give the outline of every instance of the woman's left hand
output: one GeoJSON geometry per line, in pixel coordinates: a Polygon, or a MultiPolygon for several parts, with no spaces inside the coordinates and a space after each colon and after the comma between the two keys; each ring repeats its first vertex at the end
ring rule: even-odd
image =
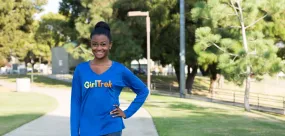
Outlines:
{"type": "Polygon", "coordinates": [[[126,117],[125,113],[120,109],[118,105],[114,105],[116,108],[109,113],[114,116],[111,117],[121,117],[125,119],[126,117]]]}

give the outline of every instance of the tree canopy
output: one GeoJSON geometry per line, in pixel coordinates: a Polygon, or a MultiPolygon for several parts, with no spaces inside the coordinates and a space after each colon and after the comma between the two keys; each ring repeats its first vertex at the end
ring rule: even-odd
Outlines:
{"type": "Polygon", "coordinates": [[[1,3],[0,8],[0,31],[0,57],[3,61],[7,61],[12,56],[18,57],[20,60],[24,60],[29,50],[33,47],[34,39],[33,39],[35,23],[34,18],[34,14],[39,12],[43,9],[40,7],[46,3],[46,1],[44,0],[21,0],[13,1],[1,0],[0,3],[1,3]]]}
{"type": "Polygon", "coordinates": [[[262,79],[263,75],[267,74],[271,75],[280,71],[283,67],[280,59],[277,55],[278,48],[275,44],[276,42],[274,38],[266,33],[268,30],[267,26],[273,22],[272,18],[285,10],[285,7],[278,7],[277,3],[272,4],[273,1],[261,0],[256,1],[252,0],[212,0],[205,2],[198,2],[192,12],[193,20],[197,22],[199,21],[203,23],[203,27],[196,29],[196,38],[195,51],[199,54],[198,62],[205,67],[212,64],[216,63],[217,65],[216,69],[220,69],[223,74],[224,74],[225,78],[239,85],[242,85],[246,79],[245,100],[245,106],[246,110],[249,110],[249,105],[248,100],[250,88],[250,78],[253,74],[258,81],[262,79]],[[271,7],[267,5],[276,5],[271,7]]]}

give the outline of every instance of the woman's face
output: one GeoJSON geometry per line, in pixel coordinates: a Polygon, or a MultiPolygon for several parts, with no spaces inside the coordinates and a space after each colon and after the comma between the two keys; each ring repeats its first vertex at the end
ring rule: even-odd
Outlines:
{"type": "Polygon", "coordinates": [[[96,59],[102,59],[108,56],[109,50],[110,50],[112,45],[107,36],[102,34],[100,35],[94,35],[91,40],[91,46],[92,52],[96,59]]]}

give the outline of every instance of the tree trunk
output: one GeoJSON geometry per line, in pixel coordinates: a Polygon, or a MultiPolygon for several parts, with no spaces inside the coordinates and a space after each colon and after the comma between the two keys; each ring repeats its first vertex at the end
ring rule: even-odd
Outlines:
{"type": "Polygon", "coordinates": [[[49,60],[48,58],[48,66],[50,66],[51,62],[50,58],[49,60]]]}
{"type": "Polygon", "coordinates": [[[208,68],[210,76],[210,80],[209,93],[213,93],[217,80],[218,74],[219,72],[217,68],[217,63],[214,63],[210,65],[209,64],[208,68]]]}
{"type": "Polygon", "coordinates": [[[58,47],[59,46],[59,42],[61,41],[57,40],[56,41],[56,42],[54,46],[54,47],[58,47]]]}
{"type": "Polygon", "coordinates": [[[206,76],[209,75],[209,71],[207,70],[205,70],[201,67],[199,67],[200,73],[201,71],[202,76],[206,76]]]}
{"type": "Polygon", "coordinates": [[[212,74],[210,78],[210,84],[209,89],[209,93],[213,93],[217,79],[217,74],[212,74]]]}
{"type": "Polygon", "coordinates": [[[35,63],[31,63],[32,68],[33,72],[35,70],[34,67],[35,63]]]}
{"type": "Polygon", "coordinates": [[[222,88],[224,84],[224,76],[222,74],[218,74],[217,83],[217,88],[222,88]]]}
{"type": "Polygon", "coordinates": [[[239,13],[239,20],[240,22],[242,35],[243,45],[246,55],[245,57],[246,61],[246,85],[245,89],[244,104],[245,107],[244,107],[246,111],[250,111],[249,99],[250,85],[250,76],[251,72],[250,65],[250,61],[248,55],[248,48],[246,32],[246,28],[244,23],[243,12],[241,5],[241,1],[236,1],[237,6],[238,9],[239,10],[235,9],[237,14],[238,11],[239,13]]]}
{"type": "MultiPolygon", "coordinates": [[[[244,107],[246,111],[250,111],[249,97],[250,89],[250,82],[251,78],[250,80],[250,74],[248,74],[246,80],[245,94],[244,97],[244,106],[246,107],[244,107]]],[[[250,73],[250,68],[251,67],[247,66],[247,73],[250,73]]]]}
{"type": "Polygon", "coordinates": [[[188,94],[192,94],[192,91],[195,77],[197,73],[198,66],[195,64],[195,65],[191,67],[191,65],[188,65],[187,69],[188,73],[187,71],[186,87],[187,91],[188,94]],[[192,70],[190,73],[190,68],[192,68],[192,70]]]}
{"type": "Polygon", "coordinates": [[[28,65],[28,62],[25,58],[24,63],[25,61],[25,66],[27,69],[28,65]]]}
{"type": "Polygon", "coordinates": [[[180,69],[179,62],[178,64],[174,64],[174,67],[176,76],[179,86],[180,89],[180,69]]]}

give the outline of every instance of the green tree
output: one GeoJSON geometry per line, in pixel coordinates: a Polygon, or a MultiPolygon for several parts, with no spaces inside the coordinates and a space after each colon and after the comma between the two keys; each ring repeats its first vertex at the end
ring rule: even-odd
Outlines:
{"type": "Polygon", "coordinates": [[[285,47],[279,47],[279,49],[277,53],[278,57],[279,57],[283,60],[285,60],[285,47]]]}
{"type": "Polygon", "coordinates": [[[138,60],[142,58],[142,54],[143,50],[140,47],[137,40],[133,38],[132,32],[128,25],[126,24],[122,21],[118,20],[114,20],[111,25],[112,30],[113,42],[113,46],[112,46],[110,58],[116,60],[117,60],[123,63],[127,66],[130,66],[130,62],[133,60],[138,60]]]}
{"type": "Polygon", "coordinates": [[[128,64],[130,63],[132,59],[137,59],[138,54],[141,54],[141,50],[132,37],[131,32],[128,26],[121,21],[113,18],[113,5],[116,0],[109,0],[105,1],[99,0],[85,0],[79,1],[67,0],[63,0],[60,4],[60,13],[67,17],[69,19],[69,23],[70,27],[75,28],[76,32],[76,38],[80,47],[76,48],[76,50],[73,50],[73,53],[76,57],[88,54],[90,55],[90,48],[89,44],[90,40],[90,34],[94,27],[97,22],[101,21],[105,21],[110,24],[111,30],[113,37],[112,41],[113,45],[110,57],[115,60],[128,64]],[[131,56],[135,56],[137,57],[129,57],[131,56]]]}
{"type": "MultiPolygon", "coordinates": [[[[269,9],[274,12],[275,10],[275,13],[270,15],[266,18],[266,22],[260,24],[260,26],[264,26],[262,30],[266,37],[270,37],[275,40],[273,41],[277,44],[282,42],[285,43],[285,20],[285,16],[283,6],[281,6],[282,2],[284,3],[284,0],[280,1],[281,0],[277,0],[273,1],[270,1],[276,4],[267,8],[267,10],[269,9]],[[279,5],[276,5],[277,4],[279,5]]],[[[278,51],[277,55],[284,60],[285,58],[285,49],[284,47],[280,47],[278,51]]]]}
{"type": "MultiPolygon", "coordinates": [[[[130,11],[149,11],[150,15],[151,25],[151,59],[158,61],[163,65],[170,64],[174,65],[176,73],[177,80],[179,81],[180,77],[179,76],[179,46],[179,22],[180,18],[179,11],[179,1],[177,0],[171,1],[167,0],[151,1],[139,0],[135,1],[127,0],[118,0],[114,5],[114,16],[118,19],[123,21],[129,25],[131,31],[134,38],[138,40],[137,45],[138,43],[143,50],[143,57],[146,57],[146,38],[145,17],[128,17],[127,14],[130,11]]],[[[188,73],[186,81],[186,88],[190,94],[191,92],[193,83],[198,67],[197,58],[193,48],[195,42],[195,38],[194,34],[197,24],[191,20],[191,12],[190,12],[196,1],[187,0],[185,5],[186,21],[186,64],[188,68],[188,73]],[[192,69],[190,73],[190,68],[192,69]]]]}
{"type": "Polygon", "coordinates": [[[259,30],[265,29],[258,24],[261,22],[266,23],[267,19],[266,17],[271,16],[283,9],[277,6],[279,3],[272,4],[273,1],[261,0],[212,0],[210,1],[197,3],[195,8],[192,12],[193,20],[198,22],[202,22],[204,26],[196,30],[196,41],[195,50],[199,56],[199,64],[206,66],[217,63],[217,69],[220,69],[227,79],[241,85],[245,82],[244,106],[246,111],[250,111],[249,101],[249,97],[251,76],[254,74],[256,79],[261,80],[264,74],[273,74],[280,71],[282,67],[281,59],[276,56],[277,48],[274,44],[274,40],[269,37],[265,37],[265,34],[259,30]]]}
{"type": "Polygon", "coordinates": [[[68,22],[66,17],[60,14],[49,13],[41,17],[41,19],[38,23],[38,25],[36,33],[34,36],[34,38],[36,42],[32,51],[32,54],[34,54],[36,58],[33,58],[39,61],[44,61],[50,63],[51,59],[51,49],[58,46],[61,46],[67,42],[74,40],[75,40],[76,34],[76,33],[73,29],[69,27],[68,22]]]}
{"type": "Polygon", "coordinates": [[[41,6],[46,3],[46,0],[20,0],[14,1],[16,0],[9,1],[5,0],[1,0],[0,3],[0,15],[1,13],[0,20],[0,52],[2,60],[6,61],[12,56],[18,57],[20,61],[21,60],[24,60],[28,51],[32,48],[33,38],[34,17],[33,19],[34,14],[39,12],[42,10],[41,6]]]}

